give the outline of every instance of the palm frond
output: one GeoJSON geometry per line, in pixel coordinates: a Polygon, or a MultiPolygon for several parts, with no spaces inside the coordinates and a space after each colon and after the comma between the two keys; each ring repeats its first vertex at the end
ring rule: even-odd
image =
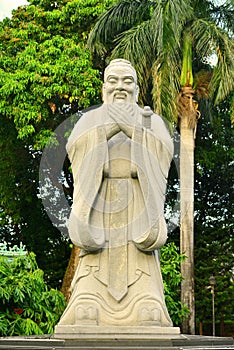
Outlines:
{"type": "Polygon", "coordinates": [[[166,35],[166,39],[170,37],[168,34],[172,35],[175,39],[175,40],[179,40],[179,37],[182,29],[186,22],[190,21],[192,19],[193,15],[193,9],[189,0],[168,0],[163,2],[163,11],[165,24],[168,28],[164,27],[164,32],[166,35]],[[170,31],[167,35],[167,32],[170,27],[170,31]]]}
{"type": "Polygon", "coordinates": [[[90,34],[88,41],[88,45],[92,51],[96,51],[100,54],[106,51],[106,46],[110,44],[115,38],[118,34],[130,28],[138,23],[142,20],[149,18],[149,12],[151,5],[151,1],[147,0],[121,0],[100,16],[93,29],[90,34]]]}
{"type": "Polygon", "coordinates": [[[153,84],[152,93],[154,108],[154,110],[157,114],[162,115],[162,103],[161,98],[162,75],[162,71],[160,70],[161,64],[160,62],[156,61],[155,62],[152,68],[152,76],[153,84]]]}
{"type": "MultiPolygon", "coordinates": [[[[151,19],[142,22],[136,26],[118,35],[115,41],[117,44],[112,54],[111,58],[122,57],[131,61],[137,71],[141,95],[144,95],[148,88],[149,80],[153,82],[153,89],[152,93],[154,109],[157,113],[164,114],[167,119],[172,120],[176,120],[177,116],[176,107],[177,95],[179,91],[179,87],[180,72],[178,67],[180,67],[179,46],[179,30],[177,27],[177,33],[170,37],[166,35],[168,29],[165,25],[165,16],[164,9],[161,2],[155,1],[154,8],[151,19]]],[[[185,12],[180,20],[180,31],[185,18],[185,12]]],[[[170,27],[170,32],[174,31],[170,27]]]]}
{"type": "MultiPolygon", "coordinates": [[[[119,35],[116,40],[118,43],[113,51],[111,58],[122,57],[129,60],[134,66],[137,72],[139,84],[142,94],[146,91],[149,76],[150,76],[152,66],[156,56],[159,55],[161,48],[161,39],[159,38],[161,30],[160,25],[156,28],[152,20],[148,20],[139,24],[138,26],[134,27],[127,31],[119,35]],[[158,48],[158,43],[160,44],[158,48]]],[[[158,24],[161,20],[159,12],[158,19],[158,24]]]]}
{"type": "Polygon", "coordinates": [[[218,63],[214,70],[213,79],[212,77],[211,86],[211,93],[216,96],[215,97],[215,104],[217,104],[225,98],[234,88],[234,63],[233,59],[234,55],[234,47],[233,42],[230,48],[230,46],[226,46],[226,50],[224,51],[219,50],[218,55],[218,63]]]}
{"type": "Polygon", "coordinates": [[[195,46],[197,54],[201,59],[205,59],[209,57],[212,53],[216,52],[218,59],[218,64],[214,67],[214,71],[210,86],[210,95],[215,97],[215,102],[216,104],[226,97],[233,88],[234,86],[234,43],[232,38],[229,38],[228,34],[223,30],[215,25],[215,23],[201,19],[199,19],[193,23],[191,29],[194,39],[195,46]]]}
{"type": "Polygon", "coordinates": [[[175,122],[177,119],[177,99],[180,87],[180,72],[178,68],[179,66],[179,58],[176,52],[171,51],[168,55],[155,62],[152,69],[153,85],[152,94],[154,106],[154,110],[161,115],[171,122],[175,122]]]}
{"type": "Polygon", "coordinates": [[[224,2],[224,4],[217,6],[213,4],[212,3],[211,15],[213,19],[217,26],[224,29],[224,28],[231,34],[233,34],[234,30],[234,20],[233,22],[234,14],[234,4],[233,0],[229,0],[224,2]]]}
{"type": "Polygon", "coordinates": [[[202,18],[211,19],[211,13],[212,9],[214,6],[213,0],[194,0],[193,3],[194,14],[196,18],[202,18]]]}

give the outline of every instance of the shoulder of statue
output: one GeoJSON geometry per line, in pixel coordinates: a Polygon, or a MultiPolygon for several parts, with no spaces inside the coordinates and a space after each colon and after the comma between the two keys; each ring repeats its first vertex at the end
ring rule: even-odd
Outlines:
{"type": "Polygon", "coordinates": [[[85,117],[85,118],[89,118],[102,112],[103,108],[103,105],[96,105],[92,106],[82,111],[83,115],[82,115],[81,119],[85,117]]]}
{"type": "Polygon", "coordinates": [[[103,105],[99,105],[97,106],[93,106],[83,111],[82,112],[81,118],[79,119],[74,127],[74,129],[76,128],[80,128],[80,130],[86,130],[87,126],[89,128],[93,126],[94,128],[95,126],[95,125],[100,123],[101,117],[103,114],[103,105]]]}
{"type": "Polygon", "coordinates": [[[68,141],[66,147],[68,152],[73,146],[74,146],[78,140],[90,134],[90,132],[95,132],[95,130],[99,130],[100,128],[99,127],[103,125],[103,116],[105,112],[105,110],[102,105],[98,105],[98,106],[91,107],[90,109],[86,110],[79,120],[78,120],[73,129],[70,136],[69,135],[68,141]]]}

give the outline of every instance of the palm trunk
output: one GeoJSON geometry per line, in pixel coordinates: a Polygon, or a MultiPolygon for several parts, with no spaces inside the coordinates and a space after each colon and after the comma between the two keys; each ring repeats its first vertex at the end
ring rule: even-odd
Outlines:
{"type": "Polygon", "coordinates": [[[188,334],[195,334],[195,311],[194,288],[194,130],[190,127],[189,118],[184,116],[180,123],[180,133],[181,137],[180,154],[180,186],[181,200],[180,213],[181,217],[180,222],[180,235],[181,253],[185,254],[187,258],[181,262],[181,272],[183,279],[181,286],[181,302],[186,305],[189,310],[189,315],[182,323],[182,332],[188,334]]]}
{"type": "Polygon", "coordinates": [[[194,286],[194,137],[199,113],[197,109],[197,105],[193,98],[194,94],[193,85],[192,58],[192,50],[193,40],[190,34],[185,31],[183,39],[183,55],[181,75],[181,91],[179,95],[178,105],[178,109],[180,121],[180,134],[181,138],[180,147],[180,196],[181,200],[180,209],[180,252],[186,255],[186,259],[181,262],[181,274],[183,279],[181,285],[181,302],[189,309],[189,316],[182,321],[182,332],[186,334],[195,334],[195,309],[194,286]]]}

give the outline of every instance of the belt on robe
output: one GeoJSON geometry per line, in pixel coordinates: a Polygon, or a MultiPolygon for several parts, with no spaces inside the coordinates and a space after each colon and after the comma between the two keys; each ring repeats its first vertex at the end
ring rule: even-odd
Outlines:
{"type": "MultiPolygon", "coordinates": [[[[109,222],[105,222],[108,228],[109,234],[109,257],[108,280],[108,291],[112,296],[115,300],[119,301],[127,294],[128,290],[128,259],[127,255],[128,233],[128,192],[129,182],[124,179],[123,180],[119,179],[122,183],[120,187],[122,192],[117,195],[121,196],[121,207],[125,207],[125,210],[118,210],[118,203],[115,203],[110,200],[108,206],[109,213],[108,218],[109,222]],[[122,226],[120,225],[122,220],[122,226]]],[[[107,187],[107,191],[112,191],[111,185],[107,187]]],[[[107,198],[111,198],[111,192],[107,194],[107,198]]]]}

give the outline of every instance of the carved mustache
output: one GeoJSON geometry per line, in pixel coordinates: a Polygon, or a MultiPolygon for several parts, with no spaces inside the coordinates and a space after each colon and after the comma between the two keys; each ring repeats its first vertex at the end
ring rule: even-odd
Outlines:
{"type": "Polygon", "coordinates": [[[127,93],[126,92],[121,90],[122,91],[117,91],[114,93],[114,97],[127,97],[127,93]]]}

